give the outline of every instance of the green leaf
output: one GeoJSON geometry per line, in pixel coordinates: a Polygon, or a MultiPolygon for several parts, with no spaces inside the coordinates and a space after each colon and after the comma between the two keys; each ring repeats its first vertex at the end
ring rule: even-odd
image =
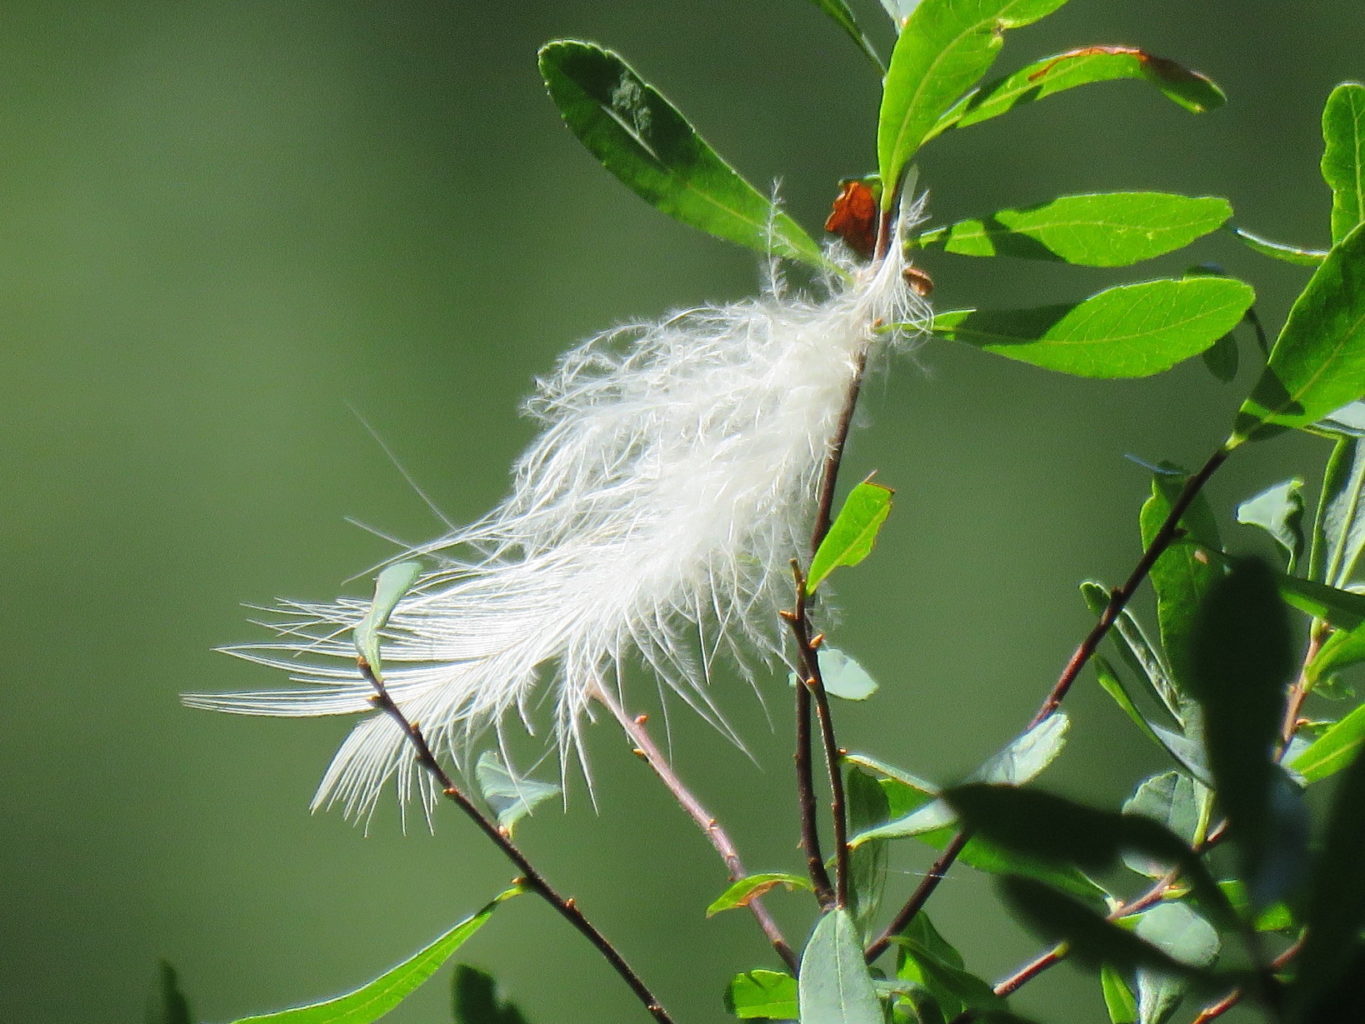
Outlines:
{"type": "Polygon", "coordinates": [[[1269,533],[1284,552],[1287,558],[1286,571],[1292,574],[1303,555],[1307,543],[1303,525],[1304,501],[1302,493],[1304,480],[1293,478],[1272,486],[1237,506],[1236,515],[1238,523],[1257,526],[1269,533]]]}
{"type": "Polygon", "coordinates": [[[148,998],[145,1016],[145,1024],[191,1024],[192,1016],[186,999],[179,987],[176,971],[168,961],[160,960],[158,964],[156,981],[148,998]]]}
{"type": "Polygon", "coordinates": [[[814,594],[820,585],[836,568],[858,564],[870,553],[880,530],[890,512],[894,491],[889,487],[863,480],[851,490],[842,507],[812,559],[806,582],[807,594],[814,594]]]}
{"type": "Polygon", "coordinates": [[[1341,588],[1350,581],[1365,545],[1365,510],[1361,503],[1365,495],[1365,446],[1358,437],[1342,436],[1337,439],[1324,474],[1322,494],[1314,527],[1313,557],[1309,572],[1310,578],[1341,588]]]}
{"type": "Polygon", "coordinates": [[[1106,289],[1077,304],[997,311],[954,311],[937,316],[932,326],[934,333],[1046,369],[1087,377],[1117,378],[1150,376],[1202,351],[1238,324],[1255,297],[1249,285],[1229,278],[1189,277],[1181,279],[1163,279],[1106,289]]]}
{"type": "Polygon", "coordinates": [[[955,1017],[967,1008],[982,1010],[1005,1009],[1005,1000],[995,994],[993,988],[988,982],[966,970],[958,951],[945,941],[921,910],[903,933],[894,937],[901,954],[898,958],[898,977],[925,985],[947,1017],[955,1017]]]}
{"type": "Polygon", "coordinates": [[[380,635],[401,598],[410,590],[420,573],[421,565],[415,561],[394,563],[382,570],[376,579],[375,596],[365,615],[354,629],[353,638],[358,655],[366,661],[377,678],[383,679],[380,652],[380,635]]]}
{"type": "Polygon", "coordinates": [[[885,67],[857,22],[855,16],[843,0],[811,0],[814,4],[838,25],[880,71],[884,73],[885,67]]]}
{"type": "MultiPolygon", "coordinates": [[[[1300,1006],[1311,1003],[1345,974],[1352,958],[1358,954],[1360,933],[1365,924],[1365,872],[1360,869],[1360,853],[1365,847],[1365,778],[1365,758],[1357,757],[1339,782],[1334,797],[1323,844],[1310,875],[1314,883],[1305,920],[1307,932],[1303,948],[1296,959],[1297,975],[1290,1002],[1300,1006]]],[[[1360,987],[1357,973],[1354,988],[1360,987]]]]}
{"type": "Polygon", "coordinates": [[[945,110],[984,75],[996,58],[1003,43],[1003,31],[1035,22],[1061,6],[1067,0],[923,0],[903,27],[894,49],[885,80],[878,122],[878,169],[885,185],[882,207],[890,210],[909,162],[945,110]]]}
{"type": "MultiPolygon", "coordinates": [[[[879,689],[878,684],[859,663],[839,649],[823,644],[817,652],[825,691],[832,696],[848,700],[861,701],[870,697],[879,689]]],[[[794,686],[799,682],[794,672],[789,681],[794,686]]]]}
{"type": "Polygon", "coordinates": [[[522,892],[521,887],[515,886],[501,893],[477,913],[461,922],[408,959],[355,991],[321,1002],[283,1011],[240,1019],[234,1024],[371,1024],[393,1009],[441,967],[467,939],[480,929],[500,904],[522,892]]]}
{"type": "Polygon", "coordinates": [[[1000,210],[984,218],[965,220],[918,236],[911,244],[969,256],[1010,256],[1101,267],[1125,266],[1179,249],[1215,230],[1231,216],[1232,210],[1226,199],[1151,192],[1122,192],[1065,196],[1023,208],[1000,210]]]}
{"type": "Polygon", "coordinates": [[[1321,163],[1323,178],[1334,193],[1331,220],[1333,242],[1339,242],[1365,220],[1365,85],[1349,82],[1337,86],[1330,95],[1324,109],[1322,123],[1325,148],[1321,163]]]}
{"type": "Polygon", "coordinates": [[[1103,997],[1111,1024],[1136,1024],[1138,1017],[1137,1001],[1122,974],[1107,964],[1100,967],[1100,978],[1103,997]]]}
{"type": "Polygon", "coordinates": [[[1089,47],[1044,58],[970,93],[941,116],[927,135],[925,142],[951,128],[967,126],[1002,115],[1017,106],[1033,102],[1072,88],[1098,82],[1122,79],[1144,79],[1156,87],[1168,98],[1191,112],[1203,112],[1224,105],[1226,97],[1219,87],[1206,77],[1169,60],[1128,47],[1089,47]]]}
{"type": "Polygon", "coordinates": [[[1306,427],[1365,395],[1365,225],[1359,226],[1333,248],[1295,302],[1273,348],[1267,366],[1252,393],[1239,410],[1228,447],[1271,434],[1278,429],[1306,427]]]}
{"type": "Polygon", "coordinates": [[[711,917],[720,912],[747,906],[754,898],[762,895],[778,885],[783,885],[790,890],[797,889],[812,890],[811,882],[805,877],[783,872],[755,873],[735,881],[714,901],[706,908],[706,917],[711,917]]]}
{"type": "Polygon", "coordinates": [[[1252,250],[1266,256],[1296,265],[1317,267],[1327,258],[1327,251],[1309,249],[1276,242],[1266,239],[1240,227],[1229,225],[1229,230],[1252,250]]]}
{"type": "Polygon", "coordinates": [[[677,109],[615,53],[586,42],[560,39],[543,46],[538,57],[544,83],[568,127],[608,171],[657,209],[690,226],[763,253],[799,260],[816,267],[825,266],[820,247],[793,221],[731,168],[698,134],[677,109]]]}
{"type": "MultiPolygon", "coordinates": [[[[1169,721],[1183,728],[1181,693],[1172,680],[1166,665],[1134,616],[1126,610],[1119,613],[1109,633],[1109,637],[1126,664],[1136,673],[1146,692],[1169,716],[1169,721]]],[[[1097,581],[1084,581],[1080,587],[1083,598],[1093,615],[1100,616],[1109,602],[1109,590],[1097,581]]]]}
{"type": "Polygon", "coordinates": [[[1011,876],[1000,881],[1002,893],[1019,918],[1042,938],[1050,942],[1069,942],[1073,959],[1098,969],[1107,964],[1124,972],[1147,968],[1177,977],[1202,979],[1207,976],[1200,967],[1182,962],[1131,932],[1105,919],[1071,898],[1031,880],[1011,876]]]}
{"type": "Polygon", "coordinates": [[[1356,759],[1361,747],[1365,742],[1365,704],[1362,704],[1330,728],[1292,761],[1290,767],[1309,783],[1317,782],[1346,768],[1356,759]]]}
{"type": "Polygon", "coordinates": [[[1252,906],[1249,894],[1244,883],[1236,879],[1225,879],[1218,883],[1239,915],[1251,920],[1255,930],[1285,933],[1297,930],[1297,925],[1291,910],[1283,903],[1272,904],[1257,913],[1252,906]]]}
{"type": "MultiPolygon", "coordinates": [[[[1211,925],[1182,902],[1162,902],[1136,917],[1135,935],[1180,962],[1206,968],[1215,960],[1220,948],[1219,936],[1211,925]]],[[[1165,1024],[1178,1007],[1188,988],[1186,982],[1163,972],[1140,967],[1137,972],[1140,1024],[1165,1024]]]]}
{"type": "Polygon", "coordinates": [[[499,828],[511,837],[517,823],[524,817],[532,814],[536,806],[560,793],[562,789],[557,785],[519,777],[511,773],[494,751],[485,751],[478,759],[475,771],[476,780],[483,798],[495,815],[499,828]]]}
{"type": "MultiPolygon", "coordinates": [[[[1144,780],[1123,807],[1123,814],[1145,816],[1160,823],[1192,848],[1200,836],[1204,824],[1208,790],[1184,773],[1169,771],[1144,780]]],[[[1140,854],[1124,853],[1124,863],[1133,870],[1150,878],[1161,878],[1169,867],[1140,854]]]]}
{"type": "MultiPolygon", "coordinates": [[[[887,876],[888,847],[885,842],[873,841],[850,851],[849,876],[855,922],[863,933],[867,933],[881,903],[887,876]]],[[[871,774],[856,765],[846,764],[845,769],[845,792],[847,811],[847,834],[854,835],[885,822],[890,814],[890,802],[886,790],[871,774]]]]}
{"type": "Polygon", "coordinates": [[[757,969],[737,974],[731,981],[725,993],[726,1010],[740,1019],[796,1020],[798,1012],[798,981],[787,973],[757,969]]]}
{"type": "Polygon", "coordinates": [[[496,980],[486,972],[466,964],[456,964],[452,985],[453,1024],[527,1024],[527,1020],[518,1007],[500,997],[496,980]]]}
{"type": "Polygon", "coordinates": [[[1190,688],[1204,708],[1206,745],[1219,800],[1241,854],[1242,876],[1252,884],[1253,899],[1260,905],[1257,880],[1269,863],[1275,825],[1271,798],[1277,767],[1270,757],[1284,716],[1285,687],[1294,671],[1293,638],[1275,572],[1259,559],[1234,560],[1230,573],[1217,581],[1198,611],[1192,644],[1190,688]]]}
{"type": "Polygon", "coordinates": [[[1336,631],[1328,639],[1305,669],[1305,679],[1311,691],[1330,697],[1330,682],[1334,673],[1351,666],[1365,661],[1365,627],[1359,626],[1353,629],[1336,631]]]}
{"type": "Polygon", "coordinates": [[[846,910],[836,909],[822,915],[802,955],[798,981],[799,1024],[883,1024],[882,1009],[863,955],[862,945],[855,924],[846,910]]]}
{"type": "Polygon", "coordinates": [[[1365,623],[1365,595],[1292,576],[1276,573],[1275,577],[1281,597],[1288,604],[1316,618],[1325,620],[1342,629],[1353,630],[1365,623]]]}

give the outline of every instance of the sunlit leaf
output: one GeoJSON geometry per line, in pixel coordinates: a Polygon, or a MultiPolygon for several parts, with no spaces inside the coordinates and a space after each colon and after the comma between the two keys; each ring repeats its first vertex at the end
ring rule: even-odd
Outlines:
{"type": "Polygon", "coordinates": [[[393,564],[382,570],[376,579],[375,596],[365,615],[354,630],[353,639],[358,655],[366,661],[376,675],[382,679],[380,634],[400,600],[411,588],[420,573],[421,565],[413,560],[393,564]]]}
{"type": "Polygon", "coordinates": [[[1310,745],[1290,763],[1290,767],[1310,783],[1319,781],[1346,768],[1356,759],[1365,740],[1365,704],[1362,704],[1330,728],[1310,745]]]}
{"type": "MultiPolygon", "coordinates": [[[[860,931],[867,932],[879,909],[887,878],[888,846],[883,840],[864,843],[849,852],[849,888],[853,903],[853,914],[860,931]]],[[[857,765],[845,765],[845,797],[847,809],[847,835],[854,835],[874,827],[887,820],[890,814],[890,801],[886,791],[876,778],[857,765]]]]}
{"type": "Polygon", "coordinates": [[[1306,427],[1365,395],[1365,223],[1335,245],[1293,305],[1260,380],[1239,411],[1228,445],[1237,445],[1250,438],[1270,435],[1278,428],[1306,427]]]}
{"type": "Polygon", "coordinates": [[[1192,112],[1203,112],[1223,105],[1226,99],[1220,88],[1206,77],[1167,59],[1128,47],[1089,47],[1041,59],[970,93],[941,116],[928,134],[926,141],[951,128],[968,126],[1006,113],[1018,105],[1033,102],[1072,88],[1098,82],[1123,79],[1144,79],[1156,87],[1169,99],[1192,112]]]}
{"type": "Polygon", "coordinates": [[[1189,277],[1181,279],[1163,279],[1106,289],[1077,304],[996,311],[953,311],[934,318],[934,333],[1046,369],[1087,377],[1114,378],[1150,376],[1202,351],[1238,324],[1255,297],[1247,284],[1229,278],[1189,277]]]}
{"type": "Polygon", "coordinates": [[[798,988],[797,979],[783,972],[758,969],[737,974],[730,982],[725,994],[726,1010],[740,1019],[781,1020],[796,1020],[798,1012],[798,988]]]}
{"type": "Polygon", "coordinates": [[[1314,557],[1309,576],[1335,587],[1343,587],[1350,581],[1365,546],[1365,445],[1359,437],[1339,436],[1325,470],[1318,514],[1314,526],[1314,557]]]}
{"type": "Polygon", "coordinates": [[[186,999],[179,987],[177,975],[172,965],[162,959],[158,964],[156,980],[149,995],[144,1019],[146,1024],[191,1024],[192,1016],[186,999]]]}
{"type": "Polygon", "coordinates": [[[778,885],[782,885],[789,889],[812,889],[811,882],[805,877],[783,872],[772,872],[749,875],[732,883],[720,896],[707,907],[706,914],[708,918],[723,911],[747,906],[754,898],[762,895],[778,885]]]}
{"type": "Polygon", "coordinates": [[[900,950],[897,973],[898,977],[923,984],[934,996],[945,1015],[955,1017],[967,1007],[980,1010],[1004,1009],[1006,1001],[995,994],[993,988],[988,982],[966,970],[961,956],[953,946],[945,941],[922,911],[902,933],[893,938],[900,950]]]}
{"type": "Polygon", "coordinates": [[[879,71],[885,71],[884,65],[860,27],[853,13],[843,0],[811,0],[814,4],[836,23],[871,61],[879,71]]]}
{"type": "MultiPolygon", "coordinates": [[[[1168,720],[1183,729],[1181,693],[1171,679],[1167,666],[1131,612],[1124,610],[1117,617],[1109,633],[1109,639],[1125,662],[1133,671],[1143,685],[1144,691],[1168,715],[1168,720]]],[[[1100,616],[1109,602],[1109,590],[1101,584],[1094,581],[1084,581],[1080,587],[1083,598],[1093,615],[1100,616]]]]}
{"type": "Polygon", "coordinates": [[[511,835],[517,823],[524,817],[532,814],[536,806],[558,795],[562,791],[558,785],[520,777],[511,773],[494,751],[485,751],[477,761],[475,775],[482,796],[496,817],[499,827],[511,835]]]}
{"type": "Polygon", "coordinates": [[[888,67],[878,121],[878,168],[885,187],[882,209],[890,209],[909,161],[942,114],[991,67],[1003,43],[1003,31],[1036,21],[1064,4],[1067,0],[922,0],[901,31],[888,67]]]}
{"type": "Polygon", "coordinates": [[[979,219],[964,220],[913,238],[915,246],[971,256],[1009,256],[1102,267],[1125,266],[1184,247],[1197,238],[1216,230],[1231,214],[1231,207],[1225,199],[1150,192],[1124,192],[1065,196],[1023,208],[1001,210],[979,219]]]}
{"type": "Polygon", "coordinates": [[[1331,222],[1333,242],[1339,242],[1365,220],[1365,85],[1349,82],[1337,86],[1330,95],[1324,109],[1322,123],[1325,148],[1321,166],[1324,179],[1333,192],[1331,222]]]}
{"type": "Polygon", "coordinates": [[[1365,662],[1365,626],[1358,626],[1352,629],[1336,631],[1328,638],[1305,669],[1305,678],[1313,693],[1331,697],[1330,684],[1333,674],[1353,665],[1365,662]]]}
{"type": "Polygon", "coordinates": [[[500,996],[497,984],[493,976],[484,971],[466,964],[456,964],[452,983],[453,1017],[454,1024],[527,1024],[526,1018],[516,1006],[500,996]]]}
{"type": "Polygon", "coordinates": [[[432,975],[484,924],[500,904],[525,890],[515,886],[503,892],[476,914],[466,919],[406,960],[355,991],[319,1003],[239,1020],[234,1024],[371,1024],[393,1009],[432,975]]]}
{"type": "MultiPolygon", "coordinates": [[[[848,700],[861,701],[873,695],[878,689],[878,684],[859,663],[837,648],[823,645],[819,649],[818,658],[825,690],[829,695],[848,700]]],[[[789,676],[791,684],[796,686],[798,679],[794,673],[789,676]]]]}
{"type": "Polygon", "coordinates": [[[1231,232],[1252,250],[1266,256],[1296,265],[1317,267],[1326,259],[1327,252],[1323,250],[1314,250],[1271,241],[1240,227],[1230,226],[1231,232]]]}
{"type": "Polygon", "coordinates": [[[1257,526],[1269,533],[1286,555],[1286,571],[1292,574],[1305,550],[1306,540],[1303,525],[1304,502],[1302,491],[1304,483],[1302,479],[1294,478],[1272,486],[1238,505],[1235,513],[1238,523],[1257,526]]]}
{"type": "Polygon", "coordinates": [[[855,924],[846,910],[836,909],[824,914],[817,925],[801,957],[801,968],[798,975],[799,1024],[883,1024],[883,1013],[863,953],[862,944],[855,924]]]}
{"type": "Polygon", "coordinates": [[[812,559],[806,582],[807,594],[814,594],[820,585],[836,568],[858,564],[870,553],[880,530],[890,512],[894,492],[891,488],[864,480],[851,490],[842,507],[812,559]]]}
{"type": "Polygon", "coordinates": [[[799,226],[745,180],[708,145],[681,114],[663,95],[642,79],[619,55],[589,43],[560,39],[542,47],[539,56],[542,77],[567,126],[606,169],[653,206],[684,223],[762,253],[800,260],[818,268],[825,264],[820,248],[799,226]]]}
{"type": "Polygon", "coordinates": [[[1112,1024],[1136,1024],[1138,1017],[1138,1008],[1136,999],[1131,989],[1120,972],[1106,964],[1100,968],[1100,980],[1107,1013],[1112,1024]]]}

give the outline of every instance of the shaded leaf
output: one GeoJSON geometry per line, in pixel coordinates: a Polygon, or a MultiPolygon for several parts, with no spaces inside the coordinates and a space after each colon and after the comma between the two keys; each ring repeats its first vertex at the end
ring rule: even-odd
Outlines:
{"type": "Polygon", "coordinates": [[[1252,250],[1266,256],[1296,265],[1317,267],[1326,259],[1327,252],[1322,250],[1314,250],[1271,241],[1240,227],[1228,226],[1232,233],[1252,250]]]}
{"type": "Polygon", "coordinates": [[[700,136],[676,108],[615,53],[586,42],[559,39],[542,47],[538,57],[545,85],[567,126],[608,171],[657,209],[692,227],[767,255],[771,253],[822,268],[825,261],[817,243],[736,172],[700,136]]]}
{"type": "Polygon", "coordinates": [[[946,1017],[955,1017],[967,1008],[982,1010],[1005,1009],[1006,1001],[996,995],[990,983],[966,970],[961,954],[942,937],[922,910],[902,932],[893,938],[899,949],[897,974],[901,979],[921,983],[932,995],[946,1017]]]}
{"type": "Polygon", "coordinates": [[[805,877],[783,872],[753,874],[735,881],[714,901],[706,908],[706,917],[711,917],[720,912],[747,906],[754,898],[762,895],[778,885],[783,885],[790,889],[804,889],[808,891],[812,888],[811,882],[805,877]]]}
{"type": "Polygon", "coordinates": [[[1191,277],[1180,279],[1165,279],[1108,288],[1077,304],[997,311],[953,311],[934,318],[933,333],[1046,369],[1087,377],[1110,378],[1140,377],[1158,373],[1204,350],[1238,323],[1255,298],[1247,284],[1229,278],[1191,277]]]}
{"type": "Polygon", "coordinates": [[[1238,914],[1251,921],[1255,930],[1260,931],[1286,932],[1298,929],[1292,913],[1285,903],[1276,903],[1262,909],[1258,912],[1252,907],[1250,896],[1244,883],[1237,879],[1220,880],[1219,885],[1238,914]]]}
{"type": "MultiPolygon", "coordinates": [[[[867,933],[881,903],[887,875],[888,848],[884,840],[865,843],[849,852],[849,887],[852,898],[855,923],[863,933],[867,933]]],[[[854,835],[886,821],[890,814],[890,802],[886,790],[872,775],[856,765],[848,764],[845,768],[845,794],[847,809],[847,835],[854,835]]]]}
{"type": "Polygon", "coordinates": [[[1229,446],[1272,433],[1278,428],[1304,428],[1365,395],[1365,225],[1359,226],[1331,250],[1294,303],[1259,382],[1238,412],[1229,446]]]}
{"type": "Polygon", "coordinates": [[[855,16],[843,0],[811,0],[814,4],[836,23],[871,61],[878,70],[884,72],[885,67],[857,22],[855,16]]]}
{"type": "Polygon", "coordinates": [[[1325,148],[1321,163],[1323,178],[1333,192],[1331,223],[1333,242],[1339,242],[1365,220],[1365,85],[1349,82],[1338,85],[1330,95],[1323,111],[1322,125],[1325,148]]]}
{"type": "Polygon", "coordinates": [[[920,247],[973,256],[1010,256],[1103,267],[1124,266],[1184,247],[1197,238],[1214,231],[1231,215],[1231,207],[1225,199],[1150,192],[1122,192],[1065,196],[1023,208],[1000,210],[984,218],[960,221],[951,226],[923,233],[912,242],[920,247]]]}
{"type": "Polygon", "coordinates": [[[1325,620],[1342,629],[1353,630],[1365,623],[1365,595],[1276,572],[1275,579],[1281,596],[1284,602],[1316,618],[1325,620]]]}
{"type": "Polygon", "coordinates": [[[942,114],[991,67],[1003,43],[1003,31],[1036,21],[1064,4],[1065,0],[923,0],[906,21],[893,51],[885,80],[878,122],[878,168],[886,189],[882,198],[882,209],[890,209],[910,160],[942,114]]]}
{"type": "Polygon", "coordinates": [[[942,115],[927,136],[926,141],[951,128],[968,126],[1006,113],[1018,105],[1033,102],[1072,88],[1098,82],[1125,79],[1144,79],[1158,88],[1165,96],[1191,112],[1203,112],[1224,105],[1226,97],[1216,84],[1206,77],[1172,61],[1136,49],[1124,47],[1088,47],[1042,59],[970,93],[942,115]]]}
{"type": "Polygon", "coordinates": [[[1309,572],[1310,578],[1341,588],[1350,581],[1365,545],[1365,508],[1361,505],[1365,494],[1365,446],[1359,437],[1341,436],[1336,440],[1324,474],[1322,494],[1314,527],[1314,558],[1309,572]]]}
{"type": "Polygon", "coordinates": [[[1138,1017],[1138,1008],[1135,996],[1120,972],[1106,964],[1100,968],[1100,980],[1107,1013],[1112,1024],[1136,1024],[1138,1017]]]}
{"type": "Polygon", "coordinates": [[[453,1018],[454,1024],[527,1024],[526,1018],[514,1004],[500,997],[496,981],[491,974],[466,964],[456,964],[452,985],[453,1018]]]}
{"type": "Polygon", "coordinates": [[[1213,376],[1221,382],[1228,383],[1235,379],[1240,365],[1240,355],[1235,334],[1228,332],[1200,355],[1206,367],[1213,376]]]}
{"type": "Polygon", "coordinates": [[[558,795],[562,791],[558,785],[520,777],[511,773],[494,751],[487,751],[480,755],[475,770],[476,780],[483,798],[495,815],[499,827],[510,836],[518,822],[524,817],[532,814],[536,806],[558,795]]]}
{"type": "Polygon", "coordinates": [[[795,1020],[798,1013],[798,988],[797,979],[783,972],[757,969],[738,974],[731,980],[725,994],[725,1006],[730,1013],[741,1019],[795,1020]]]}
{"type": "Polygon", "coordinates": [[[514,886],[500,894],[473,916],[466,919],[406,960],[355,991],[319,1003],[239,1020],[235,1024],[371,1024],[394,1008],[440,968],[467,939],[480,929],[500,904],[522,892],[522,888],[514,886]]]}
{"type": "Polygon", "coordinates": [[[852,489],[813,557],[807,577],[806,588],[808,594],[814,594],[820,585],[836,568],[858,564],[870,553],[880,530],[890,512],[894,492],[891,488],[864,480],[852,489]]]}
{"type": "Polygon", "coordinates": [[[365,615],[354,629],[353,639],[358,655],[366,661],[377,677],[382,679],[382,669],[380,652],[380,635],[401,598],[410,590],[420,573],[421,565],[415,561],[405,561],[388,566],[380,572],[376,580],[375,596],[365,615]]]}
{"type": "Polygon", "coordinates": [[[1303,525],[1304,501],[1302,493],[1304,481],[1296,477],[1273,486],[1237,505],[1236,516],[1238,523],[1257,526],[1269,533],[1287,556],[1286,571],[1292,574],[1304,553],[1306,541],[1303,525]]]}
{"type": "Polygon", "coordinates": [[[1342,770],[1355,761],[1365,740],[1365,704],[1362,704],[1332,726],[1293,760],[1289,766],[1309,783],[1317,782],[1342,770]]]}
{"type": "Polygon", "coordinates": [[[1346,668],[1365,661],[1365,627],[1359,626],[1352,629],[1335,631],[1325,642],[1305,669],[1305,679],[1311,692],[1333,698],[1332,687],[1333,674],[1346,668]]]}
{"type": "Polygon", "coordinates": [[[176,972],[169,962],[162,960],[158,962],[156,981],[149,995],[144,1019],[147,1024],[191,1024],[192,1016],[186,999],[180,989],[176,972]]]}
{"type": "MultiPolygon", "coordinates": [[[[1170,771],[1145,779],[1123,806],[1123,814],[1144,816],[1159,822],[1192,848],[1201,835],[1206,815],[1205,805],[1207,790],[1184,773],[1170,771]]],[[[1168,865],[1134,853],[1125,853],[1122,860],[1133,870],[1152,878],[1161,878],[1168,869],[1168,865]]]]}
{"type": "MultiPolygon", "coordinates": [[[[1136,935],[1181,963],[1202,967],[1212,964],[1220,949],[1220,939],[1212,926],[1182,902],[1163,902],[1137,916],[1136,935]]],[[[1186,981],[1162,972],[1140,967],[1137,972],[1140,1024],[1165,1024],[1178,1007],[1187,990],[1186,981]]]]}
{"type": "Polygon", "coordinates": [[[802,955],[798,981],[798,1004],[800,1024],[883,1024],[882,1010],[866,963],[857,929],[847,911],[836,908],[821,917],[802,955]]]}

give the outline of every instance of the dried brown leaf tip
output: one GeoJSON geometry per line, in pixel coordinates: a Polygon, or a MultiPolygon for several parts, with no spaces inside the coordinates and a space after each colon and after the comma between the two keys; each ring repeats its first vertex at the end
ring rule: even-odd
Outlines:
{"type": "Polygon", "coordinates": [[[917,267],[907,265],[901,273],[906,283],[917,295],[927,298],[934,291],[934,282],[927,272],[917,267]]]}
{"type": "Polygon", "coordinates": [[[868,259],[875,249],[878,218],[878,207],[877,198],[868,184],[859,180],[850,180],[843,183],[838,197],[834,200],[831,212],[824,226],[825,230],[839,236],[856,254],[868,259]]]}

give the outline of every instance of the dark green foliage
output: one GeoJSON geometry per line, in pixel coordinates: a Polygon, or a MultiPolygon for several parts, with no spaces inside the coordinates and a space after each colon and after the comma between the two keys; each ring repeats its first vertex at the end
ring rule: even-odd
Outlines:
{"type": "Polygon", "coordinates": [[[465,964],[457,964],[452,978],[452,1000],[453,1024],[527,1024],[527,1020],[514,1004],[501,998],[496,981],[492,975],[478,968],[465,964]]]}
{"type": "Polygon", "coordinates": [[[148,997],[144,1024],[191,1024],[192,1018],[188,1003],[180,988],[176,972],[170,963],[162,959],[158,964],[156,980],[148,997]]]}

